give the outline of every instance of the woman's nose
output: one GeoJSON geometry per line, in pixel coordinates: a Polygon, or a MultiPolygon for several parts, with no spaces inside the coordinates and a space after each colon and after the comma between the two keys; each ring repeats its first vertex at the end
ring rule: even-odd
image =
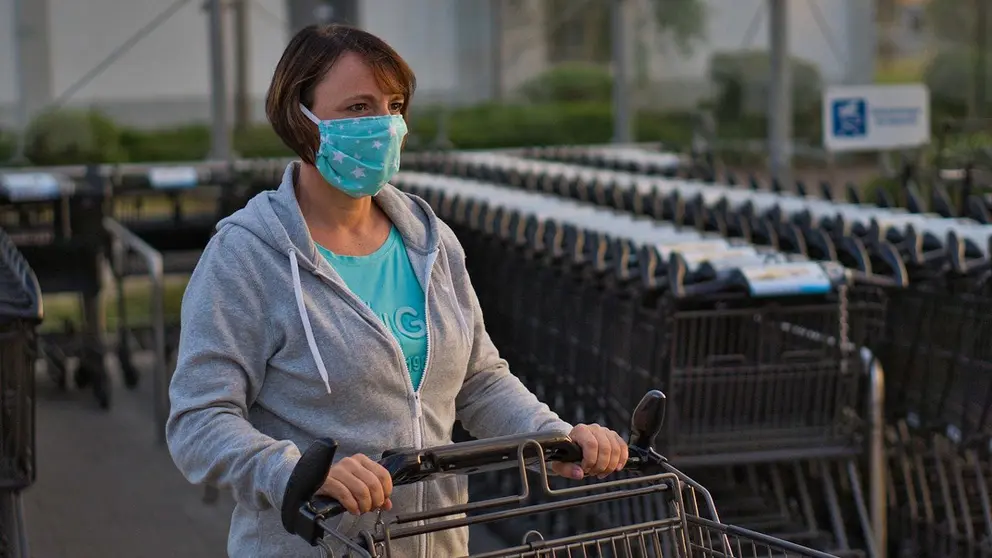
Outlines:
{"type": "Polygon", "coordinates": [[[384,116],[390,114],[390,108],[388,100],[384,100],[381,102],[377,102],[373,104],[372,111],[372,115],[377,116],[384,116]]]}

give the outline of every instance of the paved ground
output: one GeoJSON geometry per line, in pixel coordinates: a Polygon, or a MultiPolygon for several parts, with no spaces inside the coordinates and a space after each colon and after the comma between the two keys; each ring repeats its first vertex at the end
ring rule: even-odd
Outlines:
{"type": "MultiPolygon", "coordinates": [[[[37,421],[38,482],[25,494],[25,506],[33,558],[200,558],[224,556],[232,501],[226,493],[214,506],[201,502],[202,491],[186,482],[173,465],[165,447],[157,444],[152,417],[151,396],[147,381],[135,392],[128,392],[117,382],[115,386],[115,403],[109,412],[100,411],[89,392],[60,393],[46,376],[39,374],[37,421]]],[[[491,549],[494,541],[485,531],[473,532],[473,545],[491,549]]]]}

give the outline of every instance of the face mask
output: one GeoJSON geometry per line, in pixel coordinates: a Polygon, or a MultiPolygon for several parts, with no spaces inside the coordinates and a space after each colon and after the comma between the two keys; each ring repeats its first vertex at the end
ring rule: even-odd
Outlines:
{"type": "Polygon", "coordinates": [[[399,169],[401,145],[408,129],[402,115],[364,117],[322,121],[301,104],[301,111],[317,125],[320,133],[320,145],[315,160],[317,169],[328,183],[354,198],[376,195],[399,169]]]}

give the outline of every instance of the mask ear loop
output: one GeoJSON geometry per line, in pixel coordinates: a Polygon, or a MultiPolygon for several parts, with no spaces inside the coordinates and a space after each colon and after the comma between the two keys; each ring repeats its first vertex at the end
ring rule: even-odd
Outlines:
{"type": "Polygon", "coordinates": [[[302,112],[306,116],[315,124],[319,125],[321,121],[304,105],[301,102],[299,105],[302,112]]]}

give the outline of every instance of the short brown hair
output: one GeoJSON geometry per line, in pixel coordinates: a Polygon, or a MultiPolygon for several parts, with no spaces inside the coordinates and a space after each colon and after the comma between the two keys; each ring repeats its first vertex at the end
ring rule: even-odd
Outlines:
{"type": "Polygon", "coordinates": [[[312,109],[315,86],[342,54],[350,52],[360,55],[372,69],[378,83],[383,90],[402,94],[405,100],[401,113],[405,117],[416,86],[415,75],[406,62],[384,41],[369,33],[347,25],[334,24],[321,26],[311,25],[300,30],[290,41],[276,67],[266,98],[266,116],[280,139],[305,162],[314,164],[319,135],[315,125],[299,110],[299,102],[312,109]]]}

